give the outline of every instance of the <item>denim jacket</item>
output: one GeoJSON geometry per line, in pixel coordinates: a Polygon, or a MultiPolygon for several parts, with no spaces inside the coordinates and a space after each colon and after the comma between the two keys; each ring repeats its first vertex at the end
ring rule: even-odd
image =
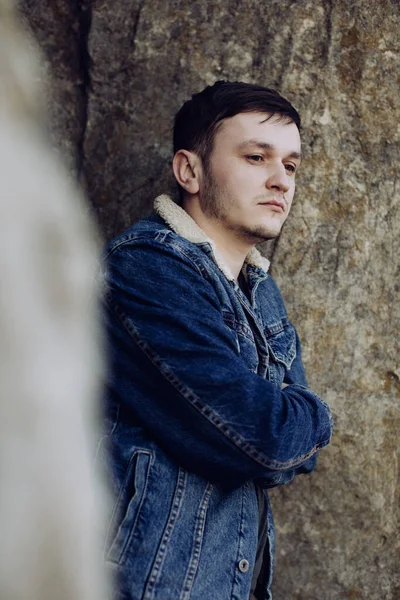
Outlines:
{"type": "MultiPolygon", "coordinates": [[[[105,254],[107,344],[110,362],[107,385],[106,425],[97,455],[108,471],[115,500],[105,541],[106,559],[115,576],[115,600],[248,600],[257,544],[258,512],[256,486],[266,488],[291,481],[295,475],[313,470],[318,450],[329,443],[332,424],[329,407],[307,387],[297,332],[289,321],[280,292],[268,272],[269,262],[254,248],[242,268],[249,292],[245,295],[218,254],[217,249],[185,211],[164,195],[155,200],[156,213],[133,226],[108,244],[105,254]],[[290,385],[281,390],[283,381],[290,385]]],[[[274,544],[273,520],[269,509],[268,536],[262,568],[255,595],[260,600],[270,599],[274,544]]]]}

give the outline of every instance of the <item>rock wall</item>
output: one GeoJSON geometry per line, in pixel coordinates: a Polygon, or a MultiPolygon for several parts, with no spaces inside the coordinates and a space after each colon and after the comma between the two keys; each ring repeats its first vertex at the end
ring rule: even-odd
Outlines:
{"type": "Polygon", "coordinates": [[[155,194],[173,188],[170,172],[172,118],[178,107],[193,93],[218,79],[237,79],[275,87],[292,101],[302,114],[305,160],[299,174],[297,199],[281,237],[271,248],[273,271],[282,288],[290,314],[301,334],[311,387],[329,401],[336,416],[336,431],[331,447],[322,453],[317,472],[272,493],[278,536],[274,600],[336,600],[340,599],[395,600],[400,599],[400,542],[398,533],[399,501],[398,469],[400,416],[399,321],[400,192],[398,175],[400,106],[399,95],[400,6],[397,0],[295,0],[190,2],[186,0],[70,1],[23,0],[20,7],[46,54],[56,91],[52,112],[61,145],[72,156],[107,239],[149,211],[155,194]]]}

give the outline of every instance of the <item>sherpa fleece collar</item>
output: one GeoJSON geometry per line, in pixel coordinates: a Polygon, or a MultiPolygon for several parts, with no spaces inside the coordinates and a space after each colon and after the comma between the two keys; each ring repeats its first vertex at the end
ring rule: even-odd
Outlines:
{"type": "MultiPolygon", "coordinates": [[[[155,199],[154,208],[156,212],[171,228],[176,233],[182,237],[195,244],[207,243],[211,246],[215,259],[217,265],[227,278],[229,280],[235,280],[235,278],[219,253],[214,243],[196,223],[188,213],[178,205],[167,195],[160,195],[155,199]]],[[[268,272],[270,261],[261,255],[257,248],[252,248],[245,259],[245,263],[252,265],[268,272]]]]}

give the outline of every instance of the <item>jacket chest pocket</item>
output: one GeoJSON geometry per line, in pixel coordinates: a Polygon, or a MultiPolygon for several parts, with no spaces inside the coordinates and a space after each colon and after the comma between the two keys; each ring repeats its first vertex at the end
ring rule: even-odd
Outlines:
{"type": "Polygon", "coordinates": [[[282,380],[286,371],[290,369],[293,362],[296,356],[296,337],[294,328],[286,318],[280,321],[270,325],[263,330],[265,334],[271,358],[270,365],[270,378],[278,383],[278,379],[282,380]]]}
{"type": "Polygon", "coordinates": [[[129,542],[137,527],[142,507],[145,500],[152,455],[149,451],[143,450],[138,450],[133,453],[131,458],[117,498],[112,516],[106,543],[107,555],[107,559],[117,564],[123,562],[125,551],[129,546],[129,542]]]}
{"type": "Polygon", "coordinates": [[[225,325],[231,330],[235,338],[238,353],[242,357],[250,371],[257,372],[259,359],[253,332],[247,323],[239,320],[229,311],[223,310],[222,312],[225,325]]]}

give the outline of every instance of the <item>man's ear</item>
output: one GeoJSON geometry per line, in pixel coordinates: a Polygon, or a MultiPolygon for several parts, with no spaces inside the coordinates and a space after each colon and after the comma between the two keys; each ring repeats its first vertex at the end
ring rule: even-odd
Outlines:
{"type": "Polygon", "coordinates": [[[197,194],[199,190],[199,177],[201,170],[201,162],[199,157],[195,153],[182,149],[175,153],[172,164],[174,175],[178,184],[190,195],[197,194]]]}

